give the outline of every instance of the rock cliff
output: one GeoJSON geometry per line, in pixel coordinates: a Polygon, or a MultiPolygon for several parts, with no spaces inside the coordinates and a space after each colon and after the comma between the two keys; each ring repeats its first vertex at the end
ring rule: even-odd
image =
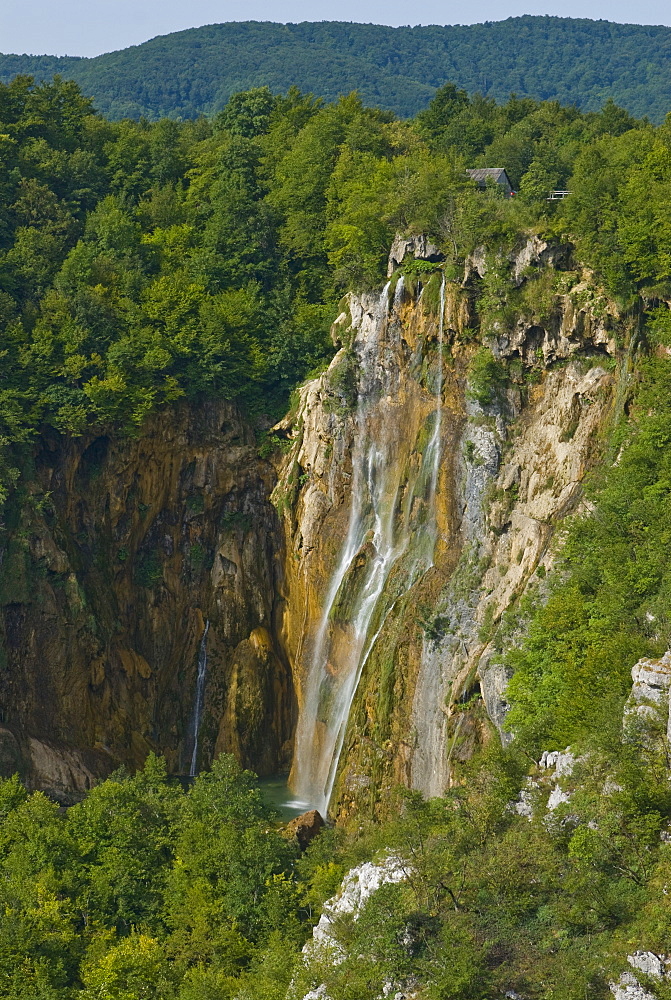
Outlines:
{"type": "Polygon", "coordinates": [[[134,767],[152,750],[165,754],[173,772],[187,772],[192,749],[189,727],[193,706],[198,649],[208,619],[208,674],[200,745],[204,763],[220,750],[229,750],[262,773],[275,770],[286,757],[295,715],[290,671],[275,637],[274,623],[279,541],[277,519],[269,498],[274,482],[271,468],[257,457],[254,436],[234,405],[221,403],[178,407],[155,416],[136,437],[115,440],[104,435],[73,440],[45,434],[36,449],[29,489],[9,528],[9,541],[1,552],[0,689],[3,728],[0,734],[0,764],[5,774],[17,768],[32,784],[66,800],[121,763],[134,767]]]}
{"type": "MultiPolygon", "coordinates": [[[[341,607],[328,588],[352,591],[357,572],[365,575],[375,531],[374,488],[368,483],[368,500],[357,499],[356,445],[375,413],[381,429],[378,438],[396,472],[384,488],[396,527],[390,531],[394,564],[367,629],[341,752],[334,761],[332,811],[342,817],[357,809],[384,812],[391,787],[399,782],[438,795],[450,781],[450,761],[469,756],[476,741],[487,738],[489,719],[500,728],[505,715],[505,672],[497,662],[502,617],[526,592],[542,596],[545,576],[553,561],[555,538],[565,516],[580,507],[582,478],[599,452],[603,432],[626,390],[628,360],[616,345],[631,339],[627,326],[612,306],[596,303],[587,278],[576,273],[562,290],[554,292],[542,318],[527,301],[508,322],[481,316],[469,266],[464,283],[446,282],[438,295],[439,278],[391,282],[383,296],[350,296],[333,330],[341,348],[326,373],[301,389],[299,406],[277,429],[291,445],[282,458],[274,497],[285,528],[286,568],[283,579],[282,636],[292,668],[300,707],[309,703],[316,648],[324,662],[312,742],[318,747],[340,674],[348,670],[340,651],[360,605],[341,607]],[[438,404],[441,408],[438,474],[434,499],[417,487],[418,473],[430,446],[438,404]],[[477,393],[470,384],[483,342],[500,366],[501,382],[477,393]],[[350,554],[351,567],[339,578],[356,506],[370,505],[368,528],[350,554]],[[372,364],[387,370],[362,405],[361,387],[372,364]],[[436,402],[436,370],[441,364],[440,403],[436,402]],[[421,548],[433,531],[430,559],[421,548]],[[408,505],[416,511],[405,529],[408,505]],[[324,605],[334,604],[325,622],[324,605]]],[[[546,246],[525,248],[524,266],[540,260],[546,246]]]]}
{"type": "MultiPolygon", "coordinates": [[[[32,783],[67,801],[119,764],[138,765],[151,750],[165,754],[172,772],[187,773],[193,750],[193,715],[198,657],[207,622],[207,669],[198,757],[204,763],[226,750],[264,775],[289,767],[298,722],[292,777],[311,805],[344,817],[359,809],[385,812],[390,788],[400,782],[432,795],[448,787],[452,762],[465,758],[504,721],[506,675],[497,657],[506,638],[501,619],[527,593],[540,600],[564,517],[580,508],[582,479],[599,453],[605,429],[626,398],[635,326],[595,293],[588,273],[567,270],[571,252],[533,239],[509,265],[508,304],[497,312],[484,304],[481,283],[491,262],[476,253],[460,279],[448,280],[437,265],[420,278],[394,271],[382,294],[349,295],[333,328],[337,351],[327,371],[298,389],[296,406],[272,432],[280,446],[268,462],[259,458],[253,433],[234,404],[179,405],[152,418],[134,438],[95,436],[72,440],[45,431],[33,453],[21,509],[15,508],[0,555],[0,770],[18,770],[32,783]]],[[[411,246],[412,256],[430,256],[434,248],[411,246]]]]}

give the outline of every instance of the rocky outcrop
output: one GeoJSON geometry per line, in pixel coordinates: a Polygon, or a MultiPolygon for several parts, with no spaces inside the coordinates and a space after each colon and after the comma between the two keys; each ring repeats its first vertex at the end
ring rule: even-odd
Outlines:
{"type": "Polygon", "coordinates": [[[326,953],[331,961],[336,961],[344,955],[337,933],[338,924],[343,916],[351,916],[356,919],[367,901],[381,886],[405,881],[408,877],[409,872],[407,864],[398,858],[390,856],[379,862],[366,862],[350,870],[343,880],[338,894],[325,902],[319,921],[313,930],[313,936],[303,949],[305,955],[309,958],[320,953],[326,953]]]}
{"type": "Polygon", "coordinates": [[[60,797],[80,794],[92,781],[122,763],[136,767],[152,749],[165,755],[173,772],[188,770],[191,752],[189,726],[193,705],[198,648],[208,619],[208,669],[200,747],[206,764],[216,750],[233,750],[244,764],[267,774],[288,757],[294,710],[291,675],[275,633],[275,598],[281,540],[269,496],[274,484],[272,468],[257,457],[254,436],[233,404],[179,405],[150,419],[137,436],[117,439],[101,435],[73,440],[46,433],[35,452],[31,494],[0,555],[0,700],[4,728],[0,754],[3,774],[18,769],[33,785],[60,797]]]}
{"type": "MultiPolygon", "coordinates": [[[[307,968],[314,961],[318,970],[321,963],[337,965],[346,957],[346,950],[338,936],[345,919],[356,921],[368,900],[384,885],[401,883],[408,879],[410,870],[407,864],[400,858],[390,855],[376,862],[366,862],[350,870],[343,880],[338,894],[325,902],[319,921],[313,930],[313,936],[303,947],[303,957],[307,968]]],[[[411,1000],[415,995],[416,984],[400,987],[396,984],[388,982],[380,984],[375,1000],[390,998],[394,1000],[411,1000]]],[[[330,1000],[324,984],[314,984],[313,988],[302,996],[302,1000],[330,1000]]]]}
{"type": "Polygon", "coordinates": [[[531,269],[550,268],[554,270],[564,269],[569,263],[574,249],[571,244],[565,243],[552,242],[533,235],[526,242],[523,247],[512,256],[512,276],[513,282],[518,288],[526,279],[531,269]]]}
{"type": "Polygon", "coordinates": [[[547,802],[547,810],[552,813],[557,807],[570,801],[570,793],[562,787],[561,779],[570,777],[576,764],[576,759],[569,746],[563,751],[544,752],[539,763],[539,768],[554,771],[553,782],[547,802]]]}
{"type": "MultiPolygon", "coordinates": [[[[531,235],[524,244],[513,251],[506,260],[510,268],[512,284],[519,288],[528,278],[533,271],[545,268],[556,270],[563,270],[570,266],[574,248],[572,244],[555,242],[543,239],[536,235],[531,235]]],[[[464,284],[469,284],[475,277],[484,278],[491,265],[486,246],[479,246],[465,259],[464,284]]]]}
{"type": "MultiPolygon", "coordinates": [[[[362,668],[342,750],[331,808],[341,817],[358,808],[385,811],[389,788],[400,782],[439,795],[449,783],[451,762],[466,758],[486,735],[489,718],[504,737],[506,675],[495,636],[503,613],[532,587],[542,599],[545,576],[554,563],[554,538],[566,515],[579,509],[583,476],[595,459],[619,389],[619,375],[607,358],[616,356],[617,312],[610,306],[596,310],[580,279],[572,290],[555,295],[545,321],[523,313],[505,327],[498,321],[480,329],[483,342],[518,375],[481,403],[469,391],[469,368],[475,350],[470,331],[478,320],[469,288],[448,282],[443,288],[443,352],[450,350],[442,371],[441,459],[434,513],[437,535],[433,557],[405,591],[388,588],[377,613],[378,626],[362,668]]],[[[301,704],[320,614],[351,523],[354,442],[358,426],[357,381],[380,301],[372,296],[351,296],[338,321],[336,339],[343,346],[325,375],[301,388],[298,409],[277,428],[291,444],[281,461],[275,498],[285,529],[287,560],[283,581],[282,632],[301,704]]],[[[436,275],[426,284],[401,279],[388,294],[386,338],[395,345],[386,358],[386,380],[394,390],[380,390],[385,426],[397,428],[397,437],[385,445],[401,473],[388,493],[399,498],[413,493],[408,470],[423,460],[435,408],[440,276],[436,275]]],[[[541,261],[546,245],[529,253],[527,264],[541,261]]]]}
{"type": "Polygon", "coordinates": [[[314,838],[319,834],[324,827],[324,820],[320,813],[316,810],[311,810],[296,817],[287,824],[286,831],[287,836],[295,838],[302,851],[306,849],[314,838]]]}
{"type": "MultiPolygon", "coordinates": [[[[560,806],[570,801],[571,791],[565,786],[571,777],[576,763],[582,762],[584,758],[576,758],[569,747],[562,751],[545,751],[540,758],[536,775],[528,777],[518,797],[509,807],[519,815],[529,820],[533,819],[536,805],[540,803],[546,816],[552,813],[560,806]]],[[[610,790],[614,790],[616,786],[612,786],[610,790]]]]}
{"type": "Polygon", "coordinates": [[[396,234],[389,255],[387,271],[387,277],[391,276],[395,270],[403,264],[405,257],[409,255],[415,259],[436,263],[444,260],[444,256],[433,242],[426,235],[417,235],[406,237],[400,234],[396,234]]]}
{"type": "Polygon", "coordinates": [[[671,740],[671,714],[669,710],[669,693],[671,686],[671,651],[667,651],[659,660],[644,658],[638,661],[632,669],[632,690],[625,706],[624,715],[625,725],[637,719],[645,723],[656,722],[662,715],[667,738],[671,740]]]}
{"type": "MultiPolygon", "coordinates": [[[[669,979],[669,963],[666,956],[661,956],[649,951],[638,951],[631,955],[627,956],[627,961],[634,970],[653,980],[660,980],[669,979]]],[[[653,994],[643,987],[634,973],[628,970],[621,974],[617,983],[610,983],[610,989],[616,1000],[654,1000],[653,994]]]]}

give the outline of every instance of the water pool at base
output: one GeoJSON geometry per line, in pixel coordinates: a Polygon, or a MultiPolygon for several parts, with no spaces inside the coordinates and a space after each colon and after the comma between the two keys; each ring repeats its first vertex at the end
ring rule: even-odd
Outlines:
{"type": "Polygon", "coordinates": [[[296,799],[295,794],[289,789],[286,776],[279,777],[263,778],[259,779],[259,787],[265,804],[277,811],[284,820],[289,820],[313,808],[308,802],[296,799]]]}

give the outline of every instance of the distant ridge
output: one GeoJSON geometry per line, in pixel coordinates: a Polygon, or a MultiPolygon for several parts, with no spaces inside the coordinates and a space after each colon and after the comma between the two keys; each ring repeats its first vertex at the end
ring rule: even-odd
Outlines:
{"type": "Polygon", "coordinates": [[[500,100],[512,93],[576,104],[585,110],[596,110],[610,97],[633,113],[660,122],[671,108],[671,27],[626,25],[605,21],[527,15],[502,21],[465,26],[394,27],[340,22],[306,22],[295,24],[248,21],[211,25],[157,37],[140,45],[92,58],[0,54],[0,81],[7,82],[18,72],[49,80],[55,73],[76,81],[108,117],[192,117],[220,109],[234,91],[267,84],[276,93],[292,85],[330,100],[357,88],[365,102],[410,117],[427,104],[436,88],[449,80],[471,93],[480,92],[500,100]]]}

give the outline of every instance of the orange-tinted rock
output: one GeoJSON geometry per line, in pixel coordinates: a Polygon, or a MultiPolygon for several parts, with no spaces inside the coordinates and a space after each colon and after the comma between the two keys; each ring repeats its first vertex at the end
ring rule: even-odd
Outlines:
{"type": "Polygon", "coordinates": [[[319,833],[325,825],[325,821],[321,815],[317,810],[313,809],[306,812],[293,819],[286,827],[287,834],[296,838],[301,850],[305,850],[309,844],[319,833]]]}
{"type": "Polygon", "coordinates": [[[207,679],[200,743],[202,765],[208,766],[217,748],[232,750],[243,765],[263,774],[287,765],[294,712],[291,675],[276,635],[276,579],[281,540],[276,513],[269,499],[276,478],[270,465],[258,457],[254,432],[231,402],[176,405],[150,417],[137,435],[70,438],[47,431],[36,443],[32,493],[50,498],[42,510],[27,504],[16,537],[0,544],[0,698],[9,735],[0,749],[0,774],[18,769],[32,785],[80,794],[84,784],[121,765],[140,766],[150,750],[165,755],[171,771],[182,771],[190,755],[188,744],[200,641],[209,618],[207,679]],[[81,776],[72,761],[86,754],[81,776]]]}

